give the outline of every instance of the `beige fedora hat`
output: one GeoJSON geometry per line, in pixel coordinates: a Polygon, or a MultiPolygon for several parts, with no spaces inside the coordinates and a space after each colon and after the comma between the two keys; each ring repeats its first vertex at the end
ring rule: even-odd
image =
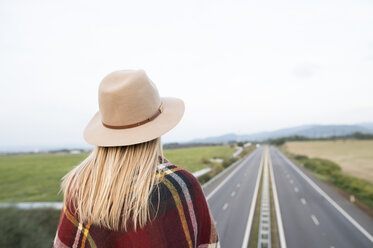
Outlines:
{"type": "Polygon", "coordinates": [[[169,97],[160,97],[155,84],[151,81],[143,70],[121,70],[110,73],[100,83],[98,94],[99,99],[99,110],[89,122],[84,131],[84,139],[90,144],[100,146],[122,146],[146,142],[161,136],[176,126],[181,119],[184,113],[184,104],[181,99],[169,97]]]}

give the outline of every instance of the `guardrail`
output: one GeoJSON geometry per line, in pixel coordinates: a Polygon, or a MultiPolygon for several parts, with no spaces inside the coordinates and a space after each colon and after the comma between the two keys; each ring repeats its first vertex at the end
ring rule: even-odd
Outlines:
{"type": "Polygon", "coordinates": [[[202,176],[211,172],[213,170],[209,167],[207,168],[205,168],[201,170],[197,171],[193,173],[192,174],[197,178],[201,177],[202,176]]]}

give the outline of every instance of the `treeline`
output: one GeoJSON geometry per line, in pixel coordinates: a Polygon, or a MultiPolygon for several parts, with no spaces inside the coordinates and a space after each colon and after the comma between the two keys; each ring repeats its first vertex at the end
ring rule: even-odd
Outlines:
{"type": "Polygon", "coordinates": [[[356,132],[348,135],[338,136],[333,136],[318,138],[311,138],[303,136],[295,135],[287,137],[283,137],[274,139],[267,140],[270,144],[279,146],[284,144],[285,142],[290,141],[302,141],[321,140],[346,140],[350,139],[365,140],[372,140],[373,138],[373,134],[369,134],[365,133],[356,132]]]}

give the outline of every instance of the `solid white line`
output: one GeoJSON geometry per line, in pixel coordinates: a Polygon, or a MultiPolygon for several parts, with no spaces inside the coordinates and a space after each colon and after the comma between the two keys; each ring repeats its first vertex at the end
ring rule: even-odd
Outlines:
{"type": "Polygon", "coordinates": [[[269,160],[270,176],[271,180],[272,188],[273,195],[275,208],[276,214],[276,218],[277,222],[278,230],[280,241],[280,247],[282,248],[286,248],[287,246],[284,231],[282,220],[280,207],[277,192],[277,188],[274,176],[274,174],[272,166],[271,156],[269,154],[269,160]]]}
{"type": "Polygon", "coordinates": [[[246,164],[247,160],[251,159],[254,155],[253,154],[258,150],[256,150],[252,152],[246,159],[242,161],[242,163],[235,168],[219,185],[208,195],[207,195],[206,199],[208,200],[224,185],[233,175],[237,173],[237,171],[243,167],[246,164]]]}
{"type": "Polygon", "coordinates": [[[311,217],[313,221],[316,226],[319,226],[319,222],[317,218],[315,217],[317,216],[311,215],[311,217]]]}
{"type": "Polygon", "coordinates": [[[299,192],[299,190],[296,186],[294,189],[295,192],[299,192]]]}
{"type": "Polygon", "coordinates": [[[242,245],[242,248],[247,248],[252,225],[253,217],[254,215],[257,198],[259,186],[259,184],[262,172],[263,164],[264,150],[263,150],[259,168],[258,175],[256,181],[254,192],[250,208],[250,210],[249,214],[245,231],[245,234],[242,245]]]}
{"type": "Polygon", "coordinates": [[[236,193],[234,190],[231,194],[232,197],[234,197],[236,193]]]}
{"type": "Polygon", "coordinates": [[[333,206],[352,224],[365,236],[372,242],[373,242],[373,236],[367,231],[354,219],[343,209],[332,199],[315,183],[307,176],[295,165],[284,155],[280,152],[278,152],[298,174],[306,180],[317,192],[321,195],[333,206]]]}
{"type": "Polygon", "coordinates": [[[306,200],[303,198],[301,198],[300,200],[304,206],[305,204],[306,206],[306,200]]]}
{"type": "Polygon", "coordinates": [[[228,206],[228,203],[225,203],[222,209],[222,210],[226,210],[228,206]]]}

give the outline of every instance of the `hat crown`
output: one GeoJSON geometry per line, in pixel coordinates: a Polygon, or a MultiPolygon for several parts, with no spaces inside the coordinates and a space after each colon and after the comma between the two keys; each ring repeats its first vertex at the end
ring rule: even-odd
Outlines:
{"type": "Polygon", "coordinates": [[[129,125],[141,122],[154,115],[158,110],[161,104],[161,100],[157,89],[154,83],[151,81],[143,70],[121,70],[110,73],[102,80],[99,87],[99,110],[102,122],[108,125],[115,126],[129,125]]]}

